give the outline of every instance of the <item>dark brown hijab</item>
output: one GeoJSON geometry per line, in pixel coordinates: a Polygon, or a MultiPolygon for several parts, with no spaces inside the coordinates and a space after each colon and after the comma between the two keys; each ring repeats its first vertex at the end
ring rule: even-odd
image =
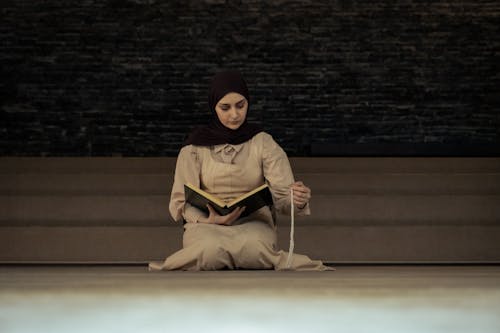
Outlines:
{"type": "Polygon", "coordinates": [[[250,102],[248,88],[241,74],[235,71],[220,72],[213,77],[210,86],[208,99],[210,109],[212,113],[212,121],[207,125],[199,127],[192,131],[183,145],[211,146],[225,143],[234,144],[239,144],[247,141],[262,130],[260,126],[248,123],[246,119],[240,127],[235,130],[225,127],[220,121],[215,110],[215,107],[219,100],[229,93],[234,92],[241,94],[247,99],[248,105],[247,116],[250,106],[250,102]]]}

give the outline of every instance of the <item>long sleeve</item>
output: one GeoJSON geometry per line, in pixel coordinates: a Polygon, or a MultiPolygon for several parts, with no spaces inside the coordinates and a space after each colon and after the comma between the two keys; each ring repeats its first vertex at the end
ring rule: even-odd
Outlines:
{"type": "Polygon", "coordinates": [[[169,207],[170,213],[173,218],[176,222],[180,222],[184,219],[187,223],[196,223],[200,217],[206,214],[197,208],[192,206],[188,203],[185,203],[184,184],[189,183],[199,187],[200,185],[200,170],[201,166],[200,157],[191,144],[182,148],[179,153],[177,160],[169,207]]]}
{"type": "MultiPolygon", "coordinates": [[[[289,214],[291,202],[290,199],[290,185],[294,183],[294,178],[288,158],[285,152],[274,140],[270,134],[263,134],[262,150],[263,170],[264,176],[269,185],[274,201],[274,205],[277,212],[284,214],[289,214]]],[[[310,215],[309,203],[302,209],[295,208],[295,211],[300,215],[310,215]]]]}

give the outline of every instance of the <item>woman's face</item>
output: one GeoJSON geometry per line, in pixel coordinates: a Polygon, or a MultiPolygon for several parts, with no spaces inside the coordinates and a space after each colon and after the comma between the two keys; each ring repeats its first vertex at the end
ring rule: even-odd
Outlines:
{"type": "Polygon", "coordinates": [[[247,112],[248,106],[248,102],[244,96],[238,93],[231,92],[227,94],[216,103],[215,110],[220,121],[225,127],[235,130],[241,126],[245,120],[247,112]]]}

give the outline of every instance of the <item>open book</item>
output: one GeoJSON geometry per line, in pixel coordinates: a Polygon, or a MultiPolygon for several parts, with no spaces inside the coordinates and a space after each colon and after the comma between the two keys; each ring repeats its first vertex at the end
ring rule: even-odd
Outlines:
{"type": "Polygon", "coordinates": [[[184,185],[185,195],[186,202],[187,202],[208,214],[209,212],[206,205],[210,204],[219,215],[226,215],[228,214],[238,207],[246,207],[240,217],[244,217],[265,206],[269,206],[273,205],[273,201],[271,193],[267,184],[265,184],[233,200],[226,202],[204,191],[189,183],[184,185]]]}

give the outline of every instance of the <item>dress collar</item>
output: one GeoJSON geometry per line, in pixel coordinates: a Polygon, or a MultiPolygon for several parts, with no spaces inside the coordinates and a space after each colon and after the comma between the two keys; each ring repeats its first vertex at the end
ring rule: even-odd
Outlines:
{"type": "Polygon", "coordinates": [[[220,144],[222,145],[218,145],[214,146],[214,151],[215,153],[219,153],[222,151],[231,152],[231,150],[235,150],[237,154],[243,147],[243,144],[236,145],[226,144],[220,144]]]}

